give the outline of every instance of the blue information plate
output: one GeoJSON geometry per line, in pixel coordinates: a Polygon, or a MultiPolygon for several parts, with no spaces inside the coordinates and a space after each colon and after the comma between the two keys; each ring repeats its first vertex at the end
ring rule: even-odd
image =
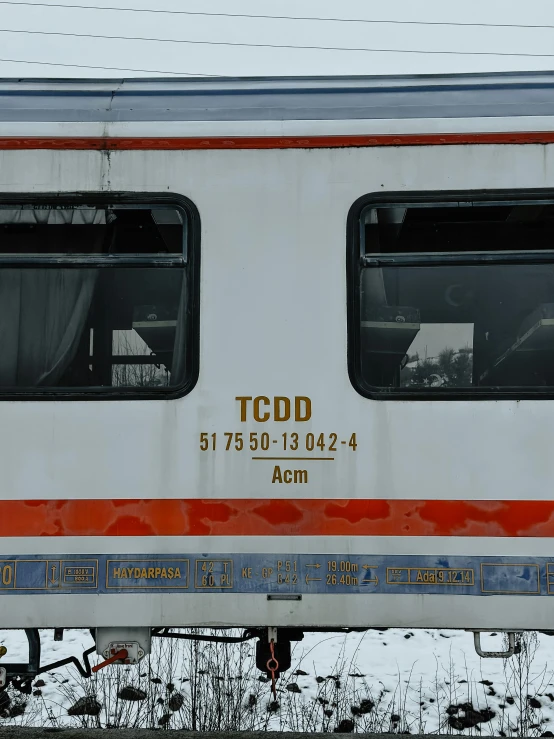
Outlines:
{"type": "Polygon", "coordinates": [[[112,593],[147,592],[288,594],[292,595],[313,594],[381,594],[490,595],[526,595],[545,596],[554,594],[554,562],[540,558],[466,557],[340,555],[212,554],[185,554],[177,555],[73,555],[69,558],[62,555],[43,557],[39,555],[0,557],[0,595],[52,593],[112,593]]]}

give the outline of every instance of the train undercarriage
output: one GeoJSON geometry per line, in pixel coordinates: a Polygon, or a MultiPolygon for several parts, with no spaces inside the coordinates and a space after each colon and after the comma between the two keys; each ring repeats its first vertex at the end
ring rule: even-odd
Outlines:
{"type": "MultiPolygon", "coordinates": [[[[340,633],[361,632],[368,631],[367,627],[334,629],[308,627],[307,629],[270,627],[245,629],[240,636],[220,634],[186,633],[166,628],[131,627],[126,629],[104,627],[90,630],[95,644],[83,652],[80,658],[73,655],[52,663],[42,664],[40,633],[38,628],[25,629],[29,649],[27,662],[9,662],[9,657],[0,663],[0,691],[5,690],[10,684],[21,693],[31,694],[33,680],[40,674],[53,671],[72,664],[83,678],[90,678],[95,673],[110,665],[136,665],[151,652],[152,638],[160,638],[232,644],[256,639],[256,667],[272,681],[272,689],[275,690],[275,681],[291,667],[291,643],[302,641],[305,632],[340,633]],[[98,663],[91,666],[90,658],[93,653],[104,658],[98,663]]],[[[489,651],[482,649],[481,634],[490,630],[473,630],[475,652],[482,658],[510,658],[520,650],[517,631],[502,632],[506,635],[506,648],[501,651],[489,651]]],[[[56,628],[54,632],[54,641],[63,641],[65,628],[56,628]]],[[[6,647],[0,645],[0,658],[6,658],[9,653],[6,647]]]]}

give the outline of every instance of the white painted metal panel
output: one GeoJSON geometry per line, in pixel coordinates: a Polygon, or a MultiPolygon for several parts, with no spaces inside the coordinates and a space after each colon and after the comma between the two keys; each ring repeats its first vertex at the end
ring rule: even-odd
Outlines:
{"type": "MultiPolygon", "coordinates": [[[[554,146],[469,146],[317,150],[137,152],[0,151],[0,192],[140,191],[182,193],[194,202],[201,216],[200,375],[195,389],[183,399],[168,401],[66,402],[5,402],[0,405],[0,500],[121,499],[322,499],[326,499],[551,500],[554,459],[550,447],[554,408],[553,401],[376,402],[361,397],[351,386],[347,371],[345,222],[352,203],[366,192],[546,188],[554,186],[554,146]],[[263,432],[278,440],[286,432],[336,433],[341,440],[357,435],[358,450],[340,447],[332,464],[307,463],[308,483],[272,483],[273,463],[253,460],[250,451],[199,451],[200,433],[263,432]],[[309,396],[313,415],[306,423],[241,421],[237,396],[309,396]]],[[[347,609],[340,595],[307,595],[298,603],[268,602],[263,594],[165,593],[141,595],[9,595],[0,599],[0,621],[3,626],[79,626],[216,624],[221,625],[370,625],[520,628],[548,628],[552,621],[551,599],[514,596],[398,595],[350,595],[347,609]]],[[[409,555],[548,557],[550,538],[496,538],[492,524],[483,525],[482,538],[464,537],[462,521],[458,537],[356,537],[342,540],[322,534],[274,538],[201,536],[195,537],[62,537],[54,527],[46,538],[4,538],[0,543],[0,557],[21,554],[169,554],[236,552],[409,555]]]]}

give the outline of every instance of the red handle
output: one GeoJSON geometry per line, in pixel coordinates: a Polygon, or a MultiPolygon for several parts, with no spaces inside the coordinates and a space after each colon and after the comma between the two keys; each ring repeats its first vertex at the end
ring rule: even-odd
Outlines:
{"type": "Polygon", "coordinates": [[[91,671],[94,673],[107,666],[119,660],[127,659],[128,655],[128,650],[122,649],[109,658],[97,665],[93,667],[91,671]]]}

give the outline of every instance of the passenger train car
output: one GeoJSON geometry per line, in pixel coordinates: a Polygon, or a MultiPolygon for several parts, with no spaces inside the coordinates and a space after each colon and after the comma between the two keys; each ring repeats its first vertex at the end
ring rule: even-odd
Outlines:
{"type": "MultiPolygon", "coordinates": [[[[511,631],[554,628],[554,274],[554,73],[415,77],[97,80],[0,80],[0,628],[27,628],[36,658],[36,628],[93,628],[100,654],[133,663],[148,651],[151,634],[179,626],[246,627],[290,639],[311,628],[434,627],[511,631]]],[[[32,666],[4,667],[4,680],[38,671],[32,666]]]]}

